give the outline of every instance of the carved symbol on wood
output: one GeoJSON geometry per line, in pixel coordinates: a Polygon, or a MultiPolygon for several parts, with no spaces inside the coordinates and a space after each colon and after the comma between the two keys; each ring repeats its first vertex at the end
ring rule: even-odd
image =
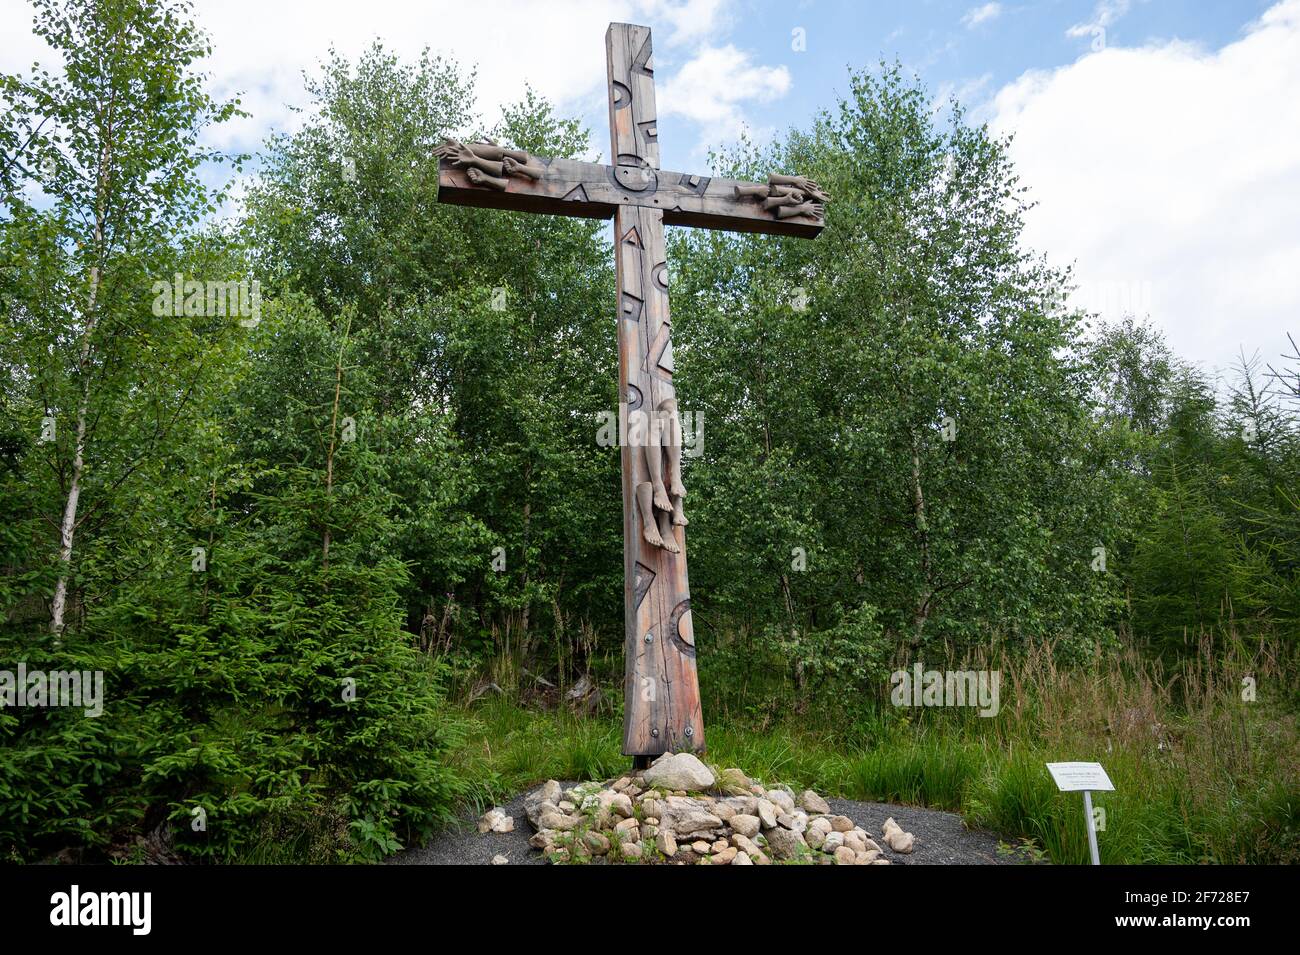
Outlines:
{"type": "Polygon", "coordinates": [[[670,639],[679,652],[686,656],[694,658],[696,652],[694,644],[693,624],[690,614],[690,600],[688,598],[681,601],[673,610],[670,617],[669,630],[670,639]]]}
{"type": "Polygon", "coordinates": [[[651,35],[648,31],[646,37],[634,59],[630,71],[653,78],[651,35]]]}
{"type": "Polygon", "coordinates": [[[630,154],[620,154],[617,158],[617,165],[607,168],[613,182],[621,188],[631,192],[642,193],[654,193],[658,187],[657,171],[641,157],[630,154]]]}
{"type": "Polygon", "coordinates": [[[660,327],[647,352],[644,368],[647,372],[651,370],[652,364],[671,374],[673,370],[671,347],[671,325],[665,322],[660,327]]]}
{"type": "Polygon", "coordinates": [[[635,606],[639,608],[657,575],[654,570],[637,560],[634,569],[634,588],[635,606]]]}
{"type": "Polygon", "coordinates": [[[652,273],[652,282],[660,289],[665,292],[669,292],[667,266],[667,262],[661,262],[654,266],[652,273]]]}
{"type": "Polygon", "coordinates": [[[627,393],[627,410],[629,413],[639,410],[642,406],[644,402],[643,392],[636,385],[629,383],[627,393]]]}
{"type": "Polygon", "coordinates": [[[624,109],[631,105],[632,99],[632,95],[630,89],[622,83],[617,81],[613,81],[612,86],[614,98],[614,109],[624,109]]]}
{"type": "Polygon", "coordinates": [[[671,377],[675,370],[675,365],[671,337],[666,342],[661,352],[657,361],[657,366],[670,377],[671,377]]]}
{"type": "Polygon", "coordinates": [[[634,322],[640,322],[644,305],[643,300],[629,292],[624,291],[623,296],[622,309],[623,317],[634,322]]]}
{"type": "Polygon", "coordinates": [[[682,174],[679,180],[679,185],[683,186],[697,195],[702,196],[706,193],[711,177],[687,174],[682,174]]]}
{"type": "Polygon", "coordinates": [[[637,124],[646,143],[652,144],[657,142],[657,120],[642,121],[637,124]]]}

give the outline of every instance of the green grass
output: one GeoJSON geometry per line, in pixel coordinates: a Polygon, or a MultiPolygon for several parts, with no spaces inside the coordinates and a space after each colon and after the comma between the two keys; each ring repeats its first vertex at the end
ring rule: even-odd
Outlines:
{"type": "MultiPolygon", "coordinates": [[[[969,825],[990,829],[1012,844],[1027,841],[1056,863],[1083,864],[1089,859],[1081,796],[1057,791],[1043,764],[1054,760],[1102,761],[1117,789],[1094,797],[1094,805],[1106,810],[1098,847],[1104,864],[1233,863],[1300,863],[1300,739],[1294,714],[1264,703],[1246,704],[1236,698],[1233,680],[1193,685],[1187,672],[1165,679],[1131,660],[1084,671],[1059,671],[1024,661],[1013,675],[1002,715],[989,721],[941,710],[904,717],[886,707],[868,712],[856,722],[809,714],[760,727],[725,715],[708,724],[708,762],[718,768],[734,766],[769,783],[778,781],[840,797],[932,807],[961,813],[969,825]]],[[[475,809],[503,800],[546,779],[601,779],[619,775],[631,766],[620,750],[621,723],[613,718],[577,718],[561,711],[529,711],[498,699],[459,709],[470,728],[454,760],[473,785],[475,809]]]]}

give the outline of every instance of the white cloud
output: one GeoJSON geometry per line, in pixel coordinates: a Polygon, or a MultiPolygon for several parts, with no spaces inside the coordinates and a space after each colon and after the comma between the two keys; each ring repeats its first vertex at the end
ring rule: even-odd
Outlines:
{"type": "MultiPolygon", "coordinates": [[[[735,0],[545,0],[499,0],[476,6],[460,0],[370,0],[362,4],[349,0],[195,0],[195,18],[212,40],[213,56],[204,66],[211,76],[210,91],[220,99],[242,93],[243,105],[253,116],[213,132],[211,144],[222,148],[256,149],[268,131],[292,131],[300,120],[289,107],[306,103],[302,72],[313,72],[332,44],[349,59],[358,56],[377,36],[397,55],[412,60],[426,44],[436,54],[452,55],[466,67],[478,65],[478,106],[489,123],[499,115],[500,107],[520,99],[527,82],[564,111],[590,117],[596,130],[592,143],[598,152],[608,151],[603,122],[606,72],[604,34],[609,21],[646,23],[654,26],[660,89],[675,59],[684,60],[705,43],[718,41],[735,0]]],[[[35,58],[48,56],[48,48],[30,33],[32,10],[27,0],[0,0],[0,72],[25,72],[35,58]]],[[[733,117],[741,99],[732,98],[733,117]]]]}
{"type": "Polygon", "coordinates": [[[979,76],[965,80],[959,83],[951,82],[940,83],[931,102],[931,112],[940,113],[947,109],[954,99],[966,111],[972,122],[985,121],[988,108],[987,90],[993,79],[992,72],[985,72],[979,76]]]}
{"type": "Polygon", "coordinates": [[[997,2],[990,2],[978,7],[971,8],[962,18],[962,22],[969,30],[981,24],[995,19],[1002,13],[1002,5],[997,2]]]}
{"type": "Polygon", "coordinates": [[[719,47],[704,47],[659,89],[657,97],[660,115],[683,115],[704,127],[708,143],[716,144],[723,140],[736,140],[745,127],[743,105],[749,102],[768,102],[785,94],[791,86],[791,72],[784,66],[772,67],[754,63],[751,55],[730,45],[719,47]]]}
{"type": "Polygon", "coordinates": [[[667,23],[673,29],[668,38],[672,43],[684,43],[700,41],[712,37],[720,28],[725,18],[726,0],[679,0],[675,2],[668,0],[643,0],[641,5],[644,22],[655,24],[667,23]]]}
{"type": "Polygon", "coordinates": [[[992,127],[998,133],[1015,132],[1012,157],[1037,206],[1027,217],[1025,242],[1059,265],[1076,263],[1084,305],[1103,306],[1113,320],[1126,305],[1148,311],[1178,352],[1209,367],[1230,365],[1240,346],[1272,356],[1285,344],[1284,332],[1300,325],[1300,40],[1300,0],[1287,0],[1272,7],[1237,40],[1214,52],[1176,41],[1101,50],[1057,70],[1029,72],[1002,89],[994,99],[992,127]]]}
{"type": "Polygon", "coordinates": [[[1104,37],[1106,28],[1111,26],[1128,12],[1131,6],[1131,0],[1098,0],[1091,19],[1071,26],[1066,32],[1066,36],[1077,37],[1104,37]]]}

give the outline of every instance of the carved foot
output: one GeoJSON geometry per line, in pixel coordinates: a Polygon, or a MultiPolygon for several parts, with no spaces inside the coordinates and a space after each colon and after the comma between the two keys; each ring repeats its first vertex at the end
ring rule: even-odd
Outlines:
{"type": "Polygon", "coordinates": [[[542,167],[530,164],[522,163],[507,155],[502,158],[503,171],[507,175],[525,176],[537,181],[545,173],[542,167]]]}
{"type": "Polygon", "coordinates": [[[636,491],[637,504],[641,519],[643,539],[652,546],[676,553],[681,552],[672,538],[670,525],[666,522],[661,526],[657,520],[653,502],[654,493],[651,482],[647,481],[637,484],[636,491]]]}
{"type": "Polygon", "coordinates": [[[503,191],[507,189],[507,181],[503,178],[499,178],[488,175],[476,168],[469,168],[466,172],[467,177],[471,183],[477,186],[482,186],[503,191]]]}
{"type": "Polygon", "coordinates": [[[661,539],[664,539],[664,549],[670,553],[676,554],[682,552],[680,547],[676,542],[672,524],[670,512],[661,512],[657,515],[661,539]]]}
{"type": "Polygon", "coordinates": [[[664,486],[660,484],[654,487],[653,503],[656,508],[663,511],[671,511],[673,507],[667,491],[664,486]]]}
{"type": "Polygon", "coordinates": [[[686,526],[690,523],[683,512],[682,501],[680,497],[674,498],[674,505],[672,517],[672,524],[678,526],[686,526]]]}
{"type": "Polygon", "coordinates": [[[646,542],[651,545],[658,548],[667,549],[667,545],[661,536],[656,526],[652,522],[643,525],[643,537],[646,542]]]}
{"type": "Polygon", "coordinates": [[[670,481],[669,493],[675,498],[685,498],[687,495],[686,489],[679,478],[670,481]]]}

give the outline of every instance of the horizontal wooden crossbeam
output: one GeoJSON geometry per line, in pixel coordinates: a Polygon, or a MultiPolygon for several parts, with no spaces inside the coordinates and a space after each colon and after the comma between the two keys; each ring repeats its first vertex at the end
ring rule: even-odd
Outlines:
{"type": "Polygon", "coordinates": [[[661,210],[664,224],[810,238],[820,234],[825,222],[807,215],[781,220],[755,199],[736,196],[735,187],[757,185],[719,177],[697,176],[655,169],[644,163],[611,166],[570,160],[536,158],[546,169],[540,180],[511,175],[504,190],[471,184],[466,172],[445,159],[440,162],[438,201],[469,206],[610,220],[618,207],[638,207],[661,210]]]}

